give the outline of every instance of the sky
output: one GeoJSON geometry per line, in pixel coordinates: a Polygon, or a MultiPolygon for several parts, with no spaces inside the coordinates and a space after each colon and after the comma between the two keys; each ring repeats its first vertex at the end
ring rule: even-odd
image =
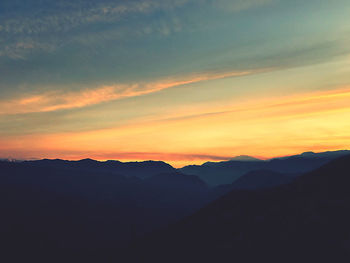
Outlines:
{"type": "Polygon", "coordinates": [[[163,160],[177,167],[209,161],[228,160],[239,154],[265,158],[295,154],[305,151],[318,151],[350,149],[350,2],[346,0],[125,0],[74,1],[62,0],[1,0],[0,5],[0,158],[26,159],[57,158],[74,160],[88,158],[101,160],[114,159],[125,161],[163,160]]]}

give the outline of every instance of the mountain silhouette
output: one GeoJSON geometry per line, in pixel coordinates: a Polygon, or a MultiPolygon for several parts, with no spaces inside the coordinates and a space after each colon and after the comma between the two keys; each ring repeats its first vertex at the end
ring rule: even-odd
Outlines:
{"type": "Polygon", "coordinates": [[[268,160],[264,161],[260,160],[235,160],[220,162],[208,162],[202,165],[194,165],[186,166],[178,170],[182,173],[196,175],[199,177],[209,185],[214,186],[225,184],[230,184],[247,173],[256,170],[269,170],[275,172],[286,174],[302,174],[313,170],[339,157],[350,154],[350,151],[344,150],[340,151],[318,153],[308,152],[298,155],[268,160]]]}
{"type": "Polygon", "coordinates": [[[134,257],[128,258],[134,262],[281,262],[347,262],[350,258],[350,167],[350,155],[335,160],[321,167],[298,178],[289,184],[264,190],[246,191],[234,190],[203,208],[193,215],[170,227],[136,243],[131,249],[134,257]]]}
{"type": "Polygon", "coordinates": [[[237,156],[231,159],[230,161],[263,161],[257,158],[246,155],[240,155],[238,156],[237,156]]]}
{"type": "Polygon", "coordinates": [[[289,183],[293,181],[296,177],[296,175],[290,174],[284,174],[272,171],[266,170],[256,170],[247,173],[239,178],[230,185],[230,190],[251,190],[269,188],[289,183]]]}
{"type": "Polygon", "coordinates": [[[152,161],[123,163],[118,161],[101,162],[89,159],[77,161],[53,160],[21,161],[0,161],[0,227],[1,259],[5,262],[11,262],[5,256],[11,256],[12,262],[22,262],[28,260],[39,262],[178,262],[233,261],[244,262],[245,258],[251,262],[273,258],[286,262],[285,255],[297,262],[301,254],[311,257],[319,254],[321,260],[331,255],[344,255],[349,243],[347,222],[350,197],[348,193],[349,157],[335,160],[314,171],[301,176],[297,173],[281,172],[268,169],[253,169],[258,162],[270,167],[292,171],[305,170],[345,153],[329,152],[321,155],[312,153],[266,161],[236,161],[217,163],[208,163],[202,166],[220,171],[224,167],[231,171],[238,167],[238,173],[251,169],[233,183],[219,186],[210,186],[198,176],[185,174],[165,163],[152,161]]]}
{"type": "Polygon", "coordinates": [[[177,173],[158,174],[151,177],[147,178],[144,182],[150,185],[157,186],[168,189],[169,188],[191,188],[195,187],[199,189],[208,189],[208,187],[205,182],[204,182],[196,176],[190,175],[186,175],[176,172],[177,173]]]}
{"type": "Polygon", "coordinates": [[[0,239],[3,262],[10,262],[4,259],[4,253],[10,254],[14,262],[22,262],[27,259],[43,262],[67,262],[66,258],[77,257],[77,259],[68,262],[93,262],[106,261],[108,256],[127,245],[130,241],[154,230],[165,226],[191,214],[195,211],[215,198],[205,183],[197,177],[184,175],[176,172],[143,176],[142,171],[149,174],[164,169],[168,170],[169,166],[156,162],[134,163],[123,164],[112,162],[102,163],[87,159],[82,161],[72,162],[57,160],[48,160],[25,162],[0,162],[0,239]],[[116,174],[121,171],[126,172],[126,165],[132,170],[127,176],[116,174]],[[117,167],[115,171],[111,172],[110,167],[117,167]],[[132,176],[137,171],[138,176],[144,179],[132,176]],[[120,165],[125,170],[119,169],[120,165]]]}
{"type": "Polygon", "coordinates": [[[25,163],[39,167],[43,167],[61,169],[68,169],[83,172],[110,173],[122,175],[128,177],[133,177],[146,178],[157,174],[164,173],[172,173],[177,171],[170,165],[164,162],[160,161],[127,162],[123,162],[111,160],[103,162],[98,161],[90,159],[85,159],[77,161],[69,161],[57,159],[53,160],[47,159],[42,160],[30,161],[25,161],[25,163]]]}

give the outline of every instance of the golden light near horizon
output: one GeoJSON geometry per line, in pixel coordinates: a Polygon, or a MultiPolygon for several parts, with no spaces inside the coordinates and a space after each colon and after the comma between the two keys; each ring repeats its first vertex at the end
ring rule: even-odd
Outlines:
{"type": "MultiPolygon", "coordinates": [[[[16,12],[6,15],[8,9],[0,7],[0,158],[26,159],[31,158],[51,158],[74,159],[92,158],[101,160],[114,159],[125,161],[162,160],[178,167],[187,164],[226,160],[238,155],[250,155],[263,158],[296,154],[301,152],[346,149],[350,148],[350,113],[350,46],[349,1],[302,1],[295,3],[286,0],[274,1],[247,0],[185,1],[136,0],[131,2],[102,0],[86,4],[48,0],[46,4],[37,6],[19,5],[20,1],[12,7],[16,12]]],[[[8,1],[8,7],[14,4],[8,1]]]]}
{"type": "Polygon", "coordinates": [[[350,123],[344,120],[350,119],[350,88],[345,87],[331,91],[318,92],[266,99],[258,99],[222,108],[204,108],[168,119],[161,115],[158,120],[146,121],[124,126],[84,132],[23,136],[13,141],[9,139],[1,141],[1,152],[10,152],[28,154],[27,158],[33,157],[42,158],[46,157],[71,159],[94,158],[101,160],[112,159],[127,160],[138,160],[153,159],[166,161],[178,167],[190,163],[201,163],[207,160],[225,160],[236,155],[245,154],[266,158],[291,154],[311,150],[317,151],[342,149],[346,146],[350,147],[350,123]],[[25,153],[21,152],[22,148],[31,149],[25,153]]]}

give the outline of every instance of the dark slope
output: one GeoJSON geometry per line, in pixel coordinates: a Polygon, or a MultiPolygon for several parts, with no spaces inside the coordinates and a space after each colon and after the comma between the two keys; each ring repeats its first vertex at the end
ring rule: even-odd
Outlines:
{"type": "Polygon", "coordinates": [[[265,161],[257,160],[259,161],[240,161],[234,160],[222,162],[209,162],[202,165],[193,165],[184,167],[178,170],[185,174],[190,174],[199,176],[203,180],[210,186],[215,186],[223,184],[231,184],[240,177],[249,172],[256,170],[268,170],[280,173],[301,174],[311,171],[339,157],[350,154],[350,151],[344,151],[317,153],[308,152],[298,155],[282,158],[278,158],[265,161]]]}
{"type": "Polygon", "coordinates": [[[217,197],[223,196],[233,190],[255,190],[271,188],[291,183],[293,181],[298,177],[298,174],[284,174],[268,170],[255,170],[248,173],[240,177],[231,184],[226,184],[217,186],[212,188],[212,191],[215,192],[217,197]]]}
{"type": "Polygon", "coordinates": [[[242,176],[235,181],[230,185],[232,190],[251,190],[269,188],[281,185],[290,183],[294,180],[296,176],[288,174],[284,174],[277,172],[266,170],[255,170],[257,171],[252,171],[242,176]]]}
{"type": "MultiPolygon", "coordinates": [[[[211,194],[205,183],[195,176],[188,176],[180,174],[164,174],[153,176],[143,180],[135,177],[126,177],[112,173],[104,172],[97,173],[92,169],[87,169],[83,172],[79,169],[72,169],[70,165],[48,166],[38,162],[26,162],[20,163],[0,162],[0,238],[2,262],[11,262],[3,258],[10,253],[14,262],[34,261],[36,259],[47,262],[104,262],[110,255],[117,253],[133,239],[154,230],[187,216],[213,199],[211,194]],[[77,260],[71,260],[73,255],[77,256],[77,260]]],[[[97,164],[93,161],[83,161],[88,166],[97,164]]]]}
{"type": "Polygon", "coordinates": [[[192,216],[162,232],[140,242],[131,248],[128,259],[133,262],[349,262],[350,254],[350,155],[336,160],[316,170],[298,178],[293,183],[267,190],[251,191],[233,191],[202,209],[192,216]]]}
{"type": "MultiPolygon", "coordinates": [[[[206,184],[200,179],[196,176],[190,175],[186,175],[177,172],[173,173],[161,174],[155,175],[144,180],[144,182],[148,184],[148,185],[157,186],[166,189],[175,189],[180,188],[184,189],[191,188],[196,188],[199,190],[207,190],[208,188],[206,184]]],[[[191,190],[193,189],[188,189],[191,190]]]]}

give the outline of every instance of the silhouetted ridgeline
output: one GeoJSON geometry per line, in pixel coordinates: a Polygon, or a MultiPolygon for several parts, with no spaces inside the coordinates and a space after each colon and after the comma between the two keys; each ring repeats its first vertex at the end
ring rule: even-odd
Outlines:
{"type": "MultiPolygon", "coordinates": [[[[205,183],[195,176],[189,176],[180,174],[170,166],[163,163],[149,162],[131,165],[128,175],[136,175],[136,171],[145,171],[139,176],[146,178],[128,177],[116,174],[121,171],[125,171],[125,166],[111,173],[110,167],[98,170],[101,163],[90,160],[86,160],[78,162],[54,161],[45,160],[29,162],[0,162],[0,231],[1,251],[11,255],[18,262],[37,259],[47,262],[67,262],[66,257],[78,256],[78,260],[85,261],[95,259],[91,262],[102,262],[122,248],[132,240],[144,234],[173,222],[190,214],[210,201],[215,197],[205,183]],[[152,177],[148,168],[155,173],[152,177]],[[164,174],[164,169],[172,171],[164,174]]],[[[108,163],[108,167],[116,164],[120,167],[119,163],[108,163]]],[[[0,257],[4,256],[3,252],[0,257]]]]}
{"type": "Polygon", "coordinates": [[[31,161],[24,162],[33,165],[37,167],[46,167],[60,169],[67,169],[84,172],[90,172],[116,174],[122,175],[127,177],[131,177],[133,176],[141,178],[145,178],[161,173],[172,173],[177,170],[165,162],[159,161],[128,162],[123,162],[111,160],[110,161],[102,162],[90,159],[85,159],[78,161],[69,161],[57,159],[55,160],[43,159],[45,160],[31,161]]]}
{"type": "Polygon", "coordinates": [[[265,190],[247,191],[233,191],[203,208],[198,212],[165,230],[140,241],[129,250],[134,252],[127,258],[133,262],[350,262],[350,155],[333,161],[316,170],[299,177],[293,183],[265,190]]]}
{"type": "Polygon", "coordinates": [[[7,257],[11,256],[12,262],[112,262],[120,261],[145,262],[159,261],[164,262],[200,262],[208,259],[219,262],[253,256],[269,257],[273,254],[277,257],[295,250],[299,256],[302,251],[311,252],[328,247],[328,251],[344,253],[344,248],[348,248],[348,227],[345,223],[349,218],[346,212],[349,207],[348,186],[349,157],[337,160],[315,171],[301,177],[294,172],[319,165],[347,152],[317,154],[305,153],[301,155],[277,160],[265,161],[252,160],[245,156],[239,157],[239,161],[208,163],[202,166],[219,172],[211,175],[221,177],[220,168],[235,175],[247,170],[251,170],[225,185],[210,187],[199,176],[182,174],[182,169],[175,169],[166,163],[153,161],[125,163],[114,161],[100,162],[88,159],[79,161],[47,160],[16,162],[0,161],[0,238],[1,248],[0,259],[4,262],[11,262],[7,257]],[[257,169],[257,162],[276,169],[257,169]],[[136,244],[126,253],[122,253],[131,243],[136,244]],[[284,168],[284,173],[275,171],[284,168]]]}
{"type": "Polygon", "coordinates": [[[187,174],[197,175],[209,185],[211,186],[215,186],[223,184],[230,184],[246,173],[256,170],[267,170],[279,173],[296,175],[308,172],[321,166],[336,158],[350,154],[350,151],[345,150],[339,151],[318,153],[308,152],[298,155],[288,157],[272,159],[265,161],[253,159],[247,157],[243,158],[234,159],[230,161],[218,162],[208,162],[202,165],[191,165],[179,169],[182,173],[187,174]]]}

